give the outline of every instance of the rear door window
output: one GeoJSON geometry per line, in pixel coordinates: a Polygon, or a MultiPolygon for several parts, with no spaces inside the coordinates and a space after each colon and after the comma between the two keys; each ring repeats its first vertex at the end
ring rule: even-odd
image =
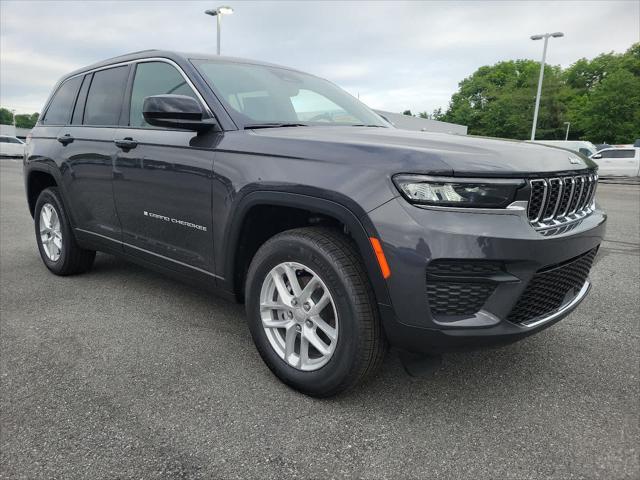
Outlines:
{"type": "Polygon", "coordinates": [[[124,92],[129,70],[129,66],[122,66],[99,71],[95,72],[88,93],[84,111],[83,125],[114,126],[118,125],[124,92]]]}
{"type": "Polygon", "coordinates": [[[185,79],[176,68],[171,65],[164,62],[144,62],[137,65],[131,96],[129,123],[130,127],[144,127],[148,125],[143,116],[143,107],[144,99],[149,96],[165,94],[186,95],[198,100],[197,96],[185,79]]]}
{"type": "Polygon", "coordinates": [[[633,150],[628,149],[626,150],[620,150],[616,153],[618,153],[617,158],[634,158],[635,156],[635,151],[633,150]]]}
{"type": "Polygon", "coordinates": [[[79,87],[82,80],[82,76],[78,76],[68,80],[61,85],[54,95],[42,120],[42,124],[49,125],[66,125],[69,121],[79,87]]]}

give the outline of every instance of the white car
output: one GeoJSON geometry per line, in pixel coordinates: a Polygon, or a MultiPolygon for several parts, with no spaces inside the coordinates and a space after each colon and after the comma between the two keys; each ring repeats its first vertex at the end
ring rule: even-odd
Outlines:
{"type": "Polygon", "coordinates": [[[15,158],[24,156],[25,145],[23,141],[15,137],[6,135],[0,135],[0,157],[13,157],[15,158]]]}
{"type": "Polygon", "coordinates": [[[629,147],[625,148],[607,148],[599,151],[590,157],[594,161],[598,164],[599,168],[598,172],[600,176],[640,176],[640,148],[634,147],[629,147]]]}

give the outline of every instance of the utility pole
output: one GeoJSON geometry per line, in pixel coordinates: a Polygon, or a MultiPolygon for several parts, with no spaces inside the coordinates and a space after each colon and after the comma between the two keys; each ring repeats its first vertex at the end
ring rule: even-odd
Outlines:
{"type": "Polygon", "coordinates": [[[548,33],[530,36],[531,40],[537,40],[544,39],[543,55],[542,57],[538,84],[532,128],[531,137],[531,141],[535,141],[535,136],[541,93],[542,84],[543,80],[547,49],[549,37],[552,37],[556,38],[565,36],[562,32],[555,32],[553,33],[548,33]]]}

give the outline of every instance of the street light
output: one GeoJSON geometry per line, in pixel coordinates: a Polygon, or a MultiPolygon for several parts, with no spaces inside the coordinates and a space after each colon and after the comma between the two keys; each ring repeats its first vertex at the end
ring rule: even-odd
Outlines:
{"type": "Polygon", "coordinates": [[[552,33],[548,33],[535,35],[531,36],[531,40],[539,40],[544,39],[544,44],[543,53],[540,70],[534,114],[531,137],[531,141],[535,140],[535,135],[541,92],[542,84],[544,73],[544,68],[546,59],[546,55],[548,42],[549,37],[559,38],[565,35],[561,32],[556,32],[552,33]]]}
{"type": "Polygon", "coordinates": [[[225,6],[221,6],[215,9],[206,10],[204,13],[211,16],[215,16],[217,20],[217,55],[220,55],[221,21],[221,17],[224,15],[230,15],[234,13],[233,7],[225,6]]]}
{"type": "Polygon", "coordinates": [[[571,123],[569,122],[564,122],[565,125],[567,125],[566,133],[565,137],[565,141],[569,140],[568,139],[569,131],[571,123]]]}

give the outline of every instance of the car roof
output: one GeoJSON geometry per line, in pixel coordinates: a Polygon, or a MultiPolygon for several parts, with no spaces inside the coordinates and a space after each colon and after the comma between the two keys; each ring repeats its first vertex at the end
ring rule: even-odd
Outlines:
{"type": "Polygon", "coordinates": [[[165,50],[150,49],[126,54],[110,58],[78,69],[64,76],[63,80],[67,78],[93,70],[109,66],[115,64],[128,62],[148,58],[164,58],[175,61],[176,63],[187,62],[191,60],[205,60],[217,62],[260,65],[279,68],[283,68],[288,70],[299,71],[292,68],[245,58],[223,56],[201,53],[190,53],[165,50]]]}

